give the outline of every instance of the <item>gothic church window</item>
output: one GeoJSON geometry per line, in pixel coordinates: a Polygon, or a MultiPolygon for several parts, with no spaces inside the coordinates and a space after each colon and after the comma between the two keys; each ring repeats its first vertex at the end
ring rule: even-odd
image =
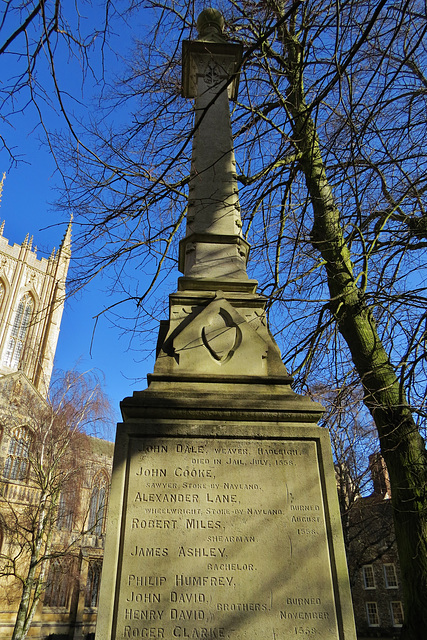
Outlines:
{"type": "Polygon", "coordinates": [[[1,309],[5,296],[6,291],[5,286],[2,280],[0,280],[0,309],[1,309]]]}
{"type": "Polygon", "coordinates": [[[29,453],[31,441],[31,436],[29,431],[24,425],[13,430],[9,443],[8,452],[3,471],[3,475],[6,479],[23,481],[27,478],[29,466],[29,453]]]}
{"type": "Polygon", "coordinates": [[[34,308],[34,301],[30,294],[26,294],[22,298],[19,303],[13,322],[6,350],[4,358],[4,365],[11,368],[17,368],[20,360],[34,308]]]}
{"type": "Polygon", "coordinates": [[[108,482],[106,474],[102,472],[95,477],[93,485],[89,508],[88,528],[90,533],[97,535],[102,535],[105,530],[105,526],[106,506],[108,482]]]}
{"type": "Polygon", "coordinates": [[[94,608],[98,606],[99,592],[101,574],[102,566],[102,561],[98,559],[96,560],[90,560],[89,564],[85,598],[85,607],[94,608]]]}
{"type": "Polygon", "coordinates": [[[53,561],[50,566],[47,580],[47,584],[43,603],[45,607],[55,607],[68,608],[73,585],[74,573],[74,564],[72,558],[61,558],[53,561]]]}
{"type": "Polygon", "coordinates": [[[2,552],[5,535],[5,529],[3,519],[1,515],[0,516],[0,553],[2,552]]]}
{"type": "Polygon", "coordinates": [[[57,529],[62,530],[71,531],[73,524],[73,509],[70,503],[70,496],[66,495],[62,492],[60,496],[58,507],[57,518],[57,529]]]}

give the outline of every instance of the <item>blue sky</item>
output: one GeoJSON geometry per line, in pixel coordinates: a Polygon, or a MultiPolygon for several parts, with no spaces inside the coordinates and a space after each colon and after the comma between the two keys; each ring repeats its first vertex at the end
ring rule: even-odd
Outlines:
{"type": "MultiPolygon", "coordinates": [[[[101,318],[94,333],[94,316],[102,310],[106,303],[101,283],[95,280],[89,289],[83,290],[79,296],[68,299],[65,306],[55,363],[58,368],[66,370],[76,366],[80,370],[95,368],[105,375],[105,388],[112,401],[119,419],[119,403],[122,398],[131,394],[133,390],[146,388],[145,376],[153,369],[154,361],[153,357],[139,363],[134,360],[139,355],[129,351],[126,336],[120,336],[119,330],[109,325],[107,320],[101,318]]],[[[17,167],[9,168],[7,154],[0,150],[0,172],[7,171],[0,211],[0,218],[5,221],[4,236],[9,240],[9,244],[21,244],[27,233],[34,236],[34,243],[38,248],[38,257],[47,256],[54,247],[58,247],[65,231],[64,217],[51,204],[55,198],[54,188],[57,181],[54,164],[46,149],[40,145],[36,133],[27,134],[22,126],[16,133],[16,142],[23,157],[17,167]]],[[[30,119],[29,114],[25,119],[28,125],[30,119]]]]}
{"type": "MultiPolygon", "coordinates": [[[[0,145],[0,175],[6,173],[0,212],[0,219],[5,221],[4,235],[11,244],[21,244],[27,233],[34,236],[33,246],[38,246],[38,257],[49,256],[54,246],[58,248],[66,228],[67,220],[66,213],[56,210],[54,203],[57,196],[55,189],[60,184],[54,161],[45,143],[45,137],[35,108],[30,102],[21,114],[18,109],[27,101],[25,95],[19,94],[14,103],[15,113],[5,121],[0,118],[1,132],[19,160],[11,164],[9,153],[0,145]]],[[[129,338],[107,322],[106,318],[101,318],[95,327],[94,317],[113,301],[102,292],[103,282],[94,280],[88,289],[82,291],[79,296],[68,299],[65,307],[55,362],[55,366],[64,370],[76,367],[80,370],[95,369],[105,376],[105,389],[110,398],[116,413],[116,420],[120,420],[119,401],[136,390],[146,388],[146,374],[153,370],[155,357],[129,350],[129,338]]],[[[58,58],[58,71],[62,85],[73,95],[82,98],[79,85],[81,78],[78,60],[74,65],[62,53],[58,58]]],[[[40,102],[47,127],[52,130],[64,128],[64,123],[47,104],[52,91],[46,61],[42,60],[37,68],[38,80],[43,87],[47,87],[47,99],[40,102]]],[[[120,43],[124,52],[131,47],[133,33],[141,32],[137,25],[127,26],[121,23],[120,43]]],[[[120,63],[119,57],[110,53],[109,57],[111,77],[120,63]]],[[[74,115],[78,115],[79,103],[73,100],[69,103],[74,115]]],[[[8,70],[12,77],[14,56],[7,58],[8,70]]],[[[89,104],[91,91],[90,87],[84,99],[89,104]]],[[[3,104],[2,116],[8,116],[3,104]]],[[[114,428],[108,436],[114,438],[114,428]]],[[[153,335],[152,350],[156,339],[153,335]]]]}

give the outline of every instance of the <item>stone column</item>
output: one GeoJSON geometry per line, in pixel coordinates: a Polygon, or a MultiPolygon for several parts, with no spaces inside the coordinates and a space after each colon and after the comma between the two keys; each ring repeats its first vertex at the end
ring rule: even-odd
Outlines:
{"type": "Polygon", "coordinates": [[[185,41],[183,47],[183,96],[195,99],[195,119],[187,219],[187,231],[185,239],[181,242],[179,267],[186,277],[179,280],[180,289],[200,287],[230,289],[238,289],[238,284],[243,290],[254,291],[256,281],[248,281],[246,268],[249,246],[242,236],[235,160],[229,110],[229,97],[237,99],[238,71],[242,56],[242,45],[227,43],[222,34],[223,23],[222,16],[213,10],[207,10],[198,19],[199,39],[195,41],[185,41]]]}

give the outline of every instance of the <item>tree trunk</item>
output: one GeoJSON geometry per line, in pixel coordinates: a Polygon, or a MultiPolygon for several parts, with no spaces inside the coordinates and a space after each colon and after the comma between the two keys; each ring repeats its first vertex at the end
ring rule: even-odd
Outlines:
{"type": "Polygon", "coordinates": [[[30,605],[27,610],[26,619],[22,631],[22,639],[26,638],[31,626],[36,610],[37,606],[39,602],[44,589],[43,588],[43,584],[46,574],[46,562],[43,562],[41,568],[40,573],[35,581],[34,592],[32,600],[30,605]]]}
{"type": "Polygon", "coordinates": [[[355,281],[349,249],[345,241],[339,213],[326,175],[314,122],[306,105],[302,77],[303,68],[301,47],[296,37],[285,30],[283,36],[288,63],[287,76],[289,81],[288,106],[292,120],[294,139],[300,153],[300,168],[304,174],[314,213],[311,245],[324,259],[331,302],[330,307],[340,332],[347,344],[364,389],[364,401],[372,416],[378,431],[381,448],[390,476],[395,529],[403,582],[405,620],[401,638],[415,640],[427,636],[427,506],[426,499],[427,477],[427,456],[424,442],[416,427],[403,390],[378,334],[373,315],[355,281]]]}
{"type": "Polygon", "coordinates": [[[14,628],[11,640],[25,640],[28,630],[27,621],[28,613],[31,603],[31,596],[35,578],[36,564],[30,564],[27,576],[24,582],[22,594],[17,614],[14,628]]]}
{"type": "Polygon", "coordinates": [[[42,495],[40,499],[41,508],[38,518],[37,528],[30,560],[27,576],[23,583],[23,590],[18,610],[14,628],[11,640],[24,640],[27,636],[35,611],[41,595],[40,582],[44,572],[44,562],[40,569],[40,574],[37,578],[36,573],[39,564],[44,535],[45,536],[51,537],[51,530],[46,530],[47,508],[47,499],[46,495],[42,495]]]}

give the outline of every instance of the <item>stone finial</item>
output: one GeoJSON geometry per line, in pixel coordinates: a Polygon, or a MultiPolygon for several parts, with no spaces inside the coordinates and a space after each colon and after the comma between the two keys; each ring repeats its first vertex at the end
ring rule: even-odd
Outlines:
{"type": "Polygon", "coordinates": [[[223,31],[225,23],[223,16],[217,9],[211,8],[207,8],[201,12],[197,20],[197,28],[199,36],[198,40],[208,42],[218,42],[222,43],[226,40],[223,35],[223,31]]]}

